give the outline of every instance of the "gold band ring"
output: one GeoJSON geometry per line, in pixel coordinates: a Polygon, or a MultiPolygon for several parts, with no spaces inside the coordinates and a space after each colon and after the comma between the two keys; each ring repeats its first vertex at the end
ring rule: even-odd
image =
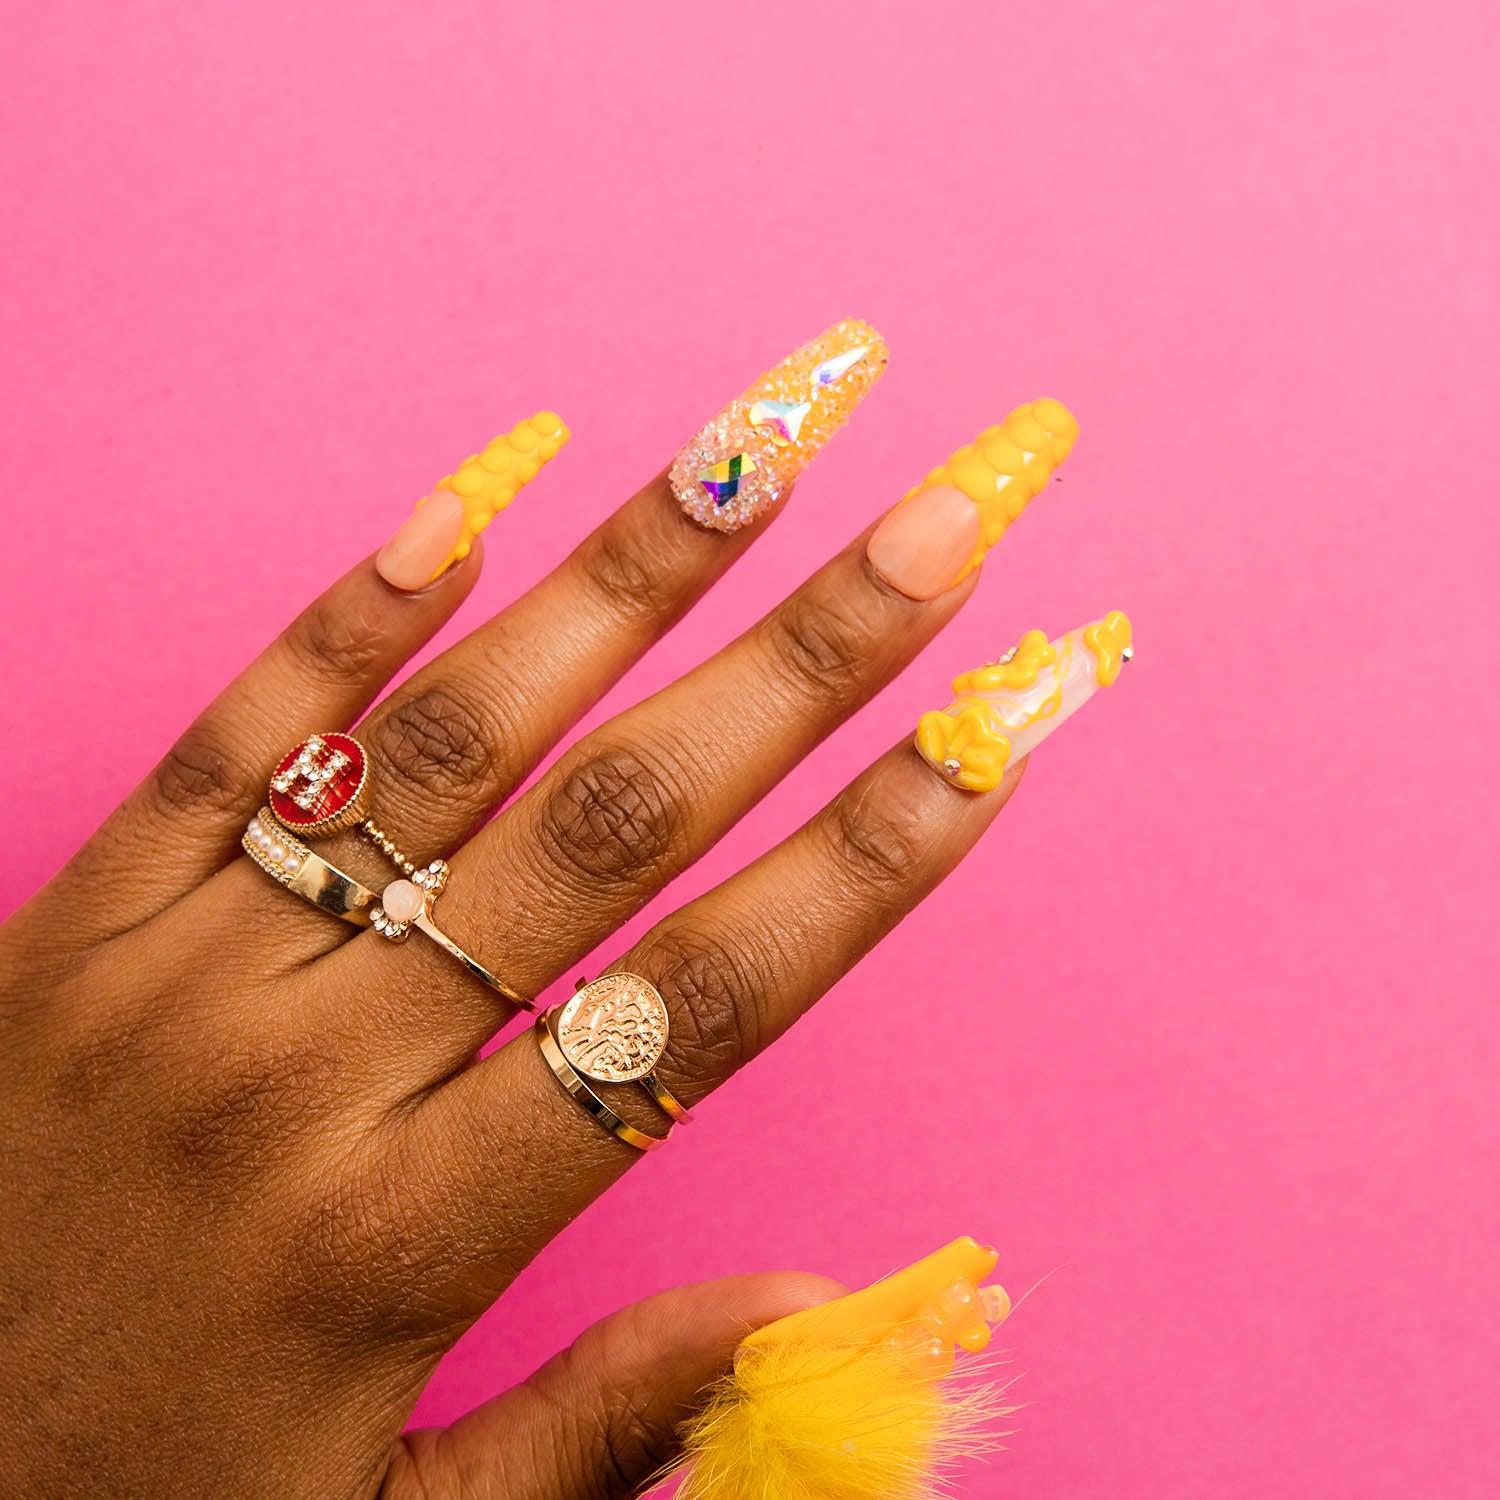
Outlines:
{"type": "Polygon", "coordinates": [[[242,838],[242,848],[262,870],[312,904],[363,928],[371,925],[371,908],[379,902],[376,893],[315,853],[290,834],[263,808],[249,823],[242,838]]]}
{"type": "Polygon", "coordinates": [[[549,1012],[537,1016],[535,1028],[541,1054],[562,1086],[601,1124],[624,1143],[640,1151],[653,1151],[666,1144],[674,1127],[669,1127],[665,1136],[652,1136],[631,1126],[605,1104],[592,1090],[567,1059],[552,1032],[549,1012]]]}
{"type": "Polygon", "coordinates": [[[287,832],[269,808],[262,808],[246,827],[241,846],[260,868],[304,899],[357,926],[372,928],[390,941],[403,942],[416,927],[495,992],[520,1009],[535,1011],[535,1004],[481,964],[438,927],[432,917],[432,905],[446,884],[449,869],[444,861],[433,861],[426,869],[413,872],[412,878],[393,881],[379,894],[330,863],[287,832]]]}
{"type": "Polygon", "coordinates": [[[588,983],[580,981],[575,995],[554,1011],[546,1036],[579,1085],[576,1089],[553,1060],[549,1046],[542,1047],[560,1080],[600,1119],[588,1101],[600,1102],[581,1080],[609,1083],[638,1082],[674,1122],[689,1123],[693,1116],[653,1071],[665,1050],[669,1024],[667,1008],[659,992],[648,980],[629,972],[614,972],[588,983]]]}

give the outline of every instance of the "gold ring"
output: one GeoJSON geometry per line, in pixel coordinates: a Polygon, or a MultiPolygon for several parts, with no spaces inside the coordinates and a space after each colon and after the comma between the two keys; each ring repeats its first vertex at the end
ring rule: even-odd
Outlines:
{"type": "Polygon", "coordinates": [[[666,1088],[654,1071],[666,1047],[669,1030],[668,1010],[658,990],[645,978],[629,972],[611,972],[589,983],[580,981],[574,995],[555,1011],[555,1040],[569,1063],[583,1077],[602,1083],[638,1082],[673,1120],[685,1123],[692,1119],[689,1110],[666,1088]]]}
{"type": "Polygon", "coordinates": [[[251,819],[242,837],[242,848],[261,869],[311,903],[363,928],[371,925],[370,909],[378,902],[376,893],[308,848],[284,829],[264,807],[251,819]]]}
{"type": "Polygon", "coordinates": [[[412,878],[393,881],[378,894],[330,863],[289,833],[269,808],[262,808],[247,826],[241,847],[264,871],[308,901],[358,926],[371,928],[391,942],[404,942],[413,928],[420,930],[484,983],[516,1007],[534,1012],[535,1003],[514,989],[469,954],[437,926],[432,916],[432,904],[445,886],[449,872],[445,861],[433,861],[426,869],[414,872],[412,878]]]}
{"type": "Polygon", "coordinates": [[[549,1021],[550,1012],[537,1016],[535,1031],[542,1055],[561,1084],[595,1119],[624,1143],[640,1151],[652,1151],[666,1144],[674,1127],[670,1127],[664,1136],[652,1136],[631,1126],[599,1099],[567,1059],[552,1033],[549,1021]]]}
{"type": "Polygon", "coordinates": [[[272,773],[268,790],[269,809],[274,818],[292,834],[304,838],[328,837],[353,828],[367,837],[409,878],[417,878],[418,870],[374,819],[366,815],[370,777],[370,760],[362,744],[350,734],[327,731],[309,736],[285,755],[272,773]]]}

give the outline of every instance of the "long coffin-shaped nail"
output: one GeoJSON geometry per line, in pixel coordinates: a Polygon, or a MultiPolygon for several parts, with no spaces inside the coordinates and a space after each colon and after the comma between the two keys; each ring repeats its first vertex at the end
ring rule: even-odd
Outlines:
{"type": "Polygon", "coordinates": [[[1049,642],[1041,630],[1031,630],[998,661],[957,677],[953,683],[954,700],[947,709],[923,714],[915,737],[918,750],[941,775],[969,791],[984,792],[998,787],[1008,766],[1033,749],[1101,688],[1110,686],[1133,655],[1130,620],[1120,611],[1112,611],[1104,618],[1049,642]]]}
{"type": "Polygon", "coordinates": [[[472,541],[566,443],[571,434],[560,417],[545,410],[518,423],[511,431],[494,438],[482,452],[466,459],[453,474],[439,480],[430,496],[424,498],[377,556],[377,569],[391,585],[408,591],[426,586],[471,551],[472,541]]]}
{"type": "Polygon", "coordinates": [[[872,565],[893,587],[915,599],[929,599],[947,591],[974,569],[1047,482],[1071,450],[1078,433],[1077,421],[1062,403],[1047,397],[1021,406],[931,472],[884,519],[872,535],[866,552],[872,565]]]}
{"type": "Polygon", "coordinates": [[[709,529],[732,531],[749,524],[783,497],[795,479],[836,432],[882,374],[889,357],[884,338],[867,323],[846,318],[794,352],[712,419],[680,452],[670,470],[671,489],[687,514],[709,529]]]}

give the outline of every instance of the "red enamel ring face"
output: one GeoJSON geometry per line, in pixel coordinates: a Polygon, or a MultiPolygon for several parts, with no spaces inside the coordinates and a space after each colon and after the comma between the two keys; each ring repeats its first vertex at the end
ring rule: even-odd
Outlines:
{"type": "Polygon", "coordinates": [[[355,826],[363,819],[368,765],[363,747],[349,735],[330,732],[311,736],[288,753],[274,771],[269,788],[269,803],[275,818],[290,830],[304,836],[328,836],[355,826]]]}

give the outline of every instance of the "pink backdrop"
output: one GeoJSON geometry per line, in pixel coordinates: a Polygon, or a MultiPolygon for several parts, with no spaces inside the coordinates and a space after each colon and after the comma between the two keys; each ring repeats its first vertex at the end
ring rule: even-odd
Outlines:
{"type": "Polygon", "coordinates": [[[0,57],[7,330],[0,356],[8,777],[0,821],[0,901],[10,907],[62,861],[207,695],[337,569],[380,542],[425,483],[525,411],[554,404],[576,428],[574,445],[496,531],[469,627],[544,570],[751,375],[840,314],[870,317],[895,350],[887,381],[751,557],[612,699],[615,708],[681,670],[749,621],[954,445],[1033,394],[1066,398],[1084,430],[1066,478],[1008,539],[963,618],[680,887],[695,891],[780,835],[941,696],[943,680],[1036,623],[1060,629],[1116,604],[1135,616],[1141,657],[1123,685],[1040,753],[1023,793],[967,867],[780,1047],[711,1103],[693,1133],[580,1220],[445,1363],[419,1415],[443,1421],[521,1374],[595,1315],[669,1282],[787,1264],[865,1280],[961,1231],[995,1238],[1014,1292],[1055,1270],[1007,1330],[1027,1407],[1010,1452],[968,1482],[969,1496],[1493,1495],[1497,1463],[1495,852],[1495,507],[1497,131],[1493,104],[1500,26],[1493,0],[1289,0],[1232,6],[1141,0],[806,5],[400,3],[74,4],[10,7],[0,57]]]}

